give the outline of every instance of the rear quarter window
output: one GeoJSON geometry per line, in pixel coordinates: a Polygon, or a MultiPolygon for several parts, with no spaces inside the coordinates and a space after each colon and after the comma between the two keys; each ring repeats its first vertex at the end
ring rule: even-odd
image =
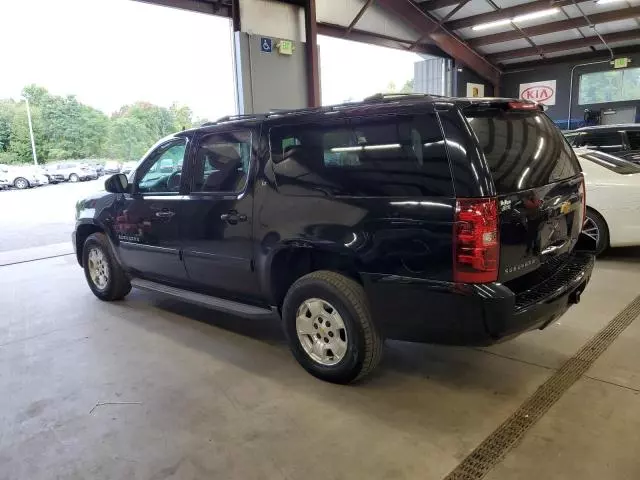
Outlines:
{"type": "Polygon", "coordinates": [[[498,193],[508,193],[538,187],[573,177],[581,171],[580,166],[571,148],[557,127],[547,116],[540,112],[511,112],[492,109],[468,115],[467,119],[473,130],[486,159],[498,193]]]}
{"type": "Polygon", "coordinates": [[[452,180],[441,129],[434,114],[410,115],[342,120],[322,125],[275,126],[270,132],[271,153],[278,187],[283,193],[304,194],[313,191],[340,196],[406,197],[453,196],[452,180]]]}

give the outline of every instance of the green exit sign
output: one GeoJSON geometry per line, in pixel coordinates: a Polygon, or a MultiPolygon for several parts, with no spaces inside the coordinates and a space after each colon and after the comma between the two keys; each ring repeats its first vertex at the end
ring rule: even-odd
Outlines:
{"type": "Polygon", "coordinates": [[[630,59],[625,57],[623,58],[615,58],[613,64],[615,69],[622,68],[626,68],[630,61],[630,59]]]}
{"type": "Polygon", "coordinates": [[[294,48],[293,46],[293,42],[289,40],[280,40],[277,46],[278,48],[278,52],[283,55],[292,55],[293,53],[294,48]]]}

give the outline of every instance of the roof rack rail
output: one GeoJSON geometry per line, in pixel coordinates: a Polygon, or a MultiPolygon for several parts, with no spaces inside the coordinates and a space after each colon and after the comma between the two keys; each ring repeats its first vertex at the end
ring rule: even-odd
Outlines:
{"type": "Polygon", "coordinates": [[[387,93],[377,93],[373,95],[364,98],[362,102],[371,102],[388,100],[392,100],[400,98],[409,98],[413,97],[420,98],[431,96],[429,97],[442,97],[439,95],[435,95],[422,93],[400,92],[395,93],[393,92],[389,92],[387,93]]]}
{"type": "Polygon", "coordinates": [[[237,114],[233,115],[230,115],[222,117],[218,119],[213,122],[209,122],[207,123],[215,124],[230,121],[243,119],[258,118],[262,117],[264,115],[260,114],[237,114]]]}

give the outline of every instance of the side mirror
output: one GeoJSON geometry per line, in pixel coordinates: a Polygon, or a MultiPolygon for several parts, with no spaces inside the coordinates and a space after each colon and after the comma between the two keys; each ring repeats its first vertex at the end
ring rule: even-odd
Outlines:
{"type": "Polygon", "coordinates": [[[126,193],[129,189],[129,183],[126,175],[119,173],[120,174],[115,174],[108,178],[105,182],[105,191],[112,193],[126,193]]]}

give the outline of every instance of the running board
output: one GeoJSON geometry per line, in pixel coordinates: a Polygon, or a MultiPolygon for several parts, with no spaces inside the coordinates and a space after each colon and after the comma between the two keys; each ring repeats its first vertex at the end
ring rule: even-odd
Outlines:
{"type": "Polygon", "coordinates": [[[274,318],[274,312],[268,309],[198,293],[178,288],[139,278],[133,278],[130,282],[133,287],[143,290],[159,293],[172,298],[208,308],[223,312],[248,318],[274,318]]]}

